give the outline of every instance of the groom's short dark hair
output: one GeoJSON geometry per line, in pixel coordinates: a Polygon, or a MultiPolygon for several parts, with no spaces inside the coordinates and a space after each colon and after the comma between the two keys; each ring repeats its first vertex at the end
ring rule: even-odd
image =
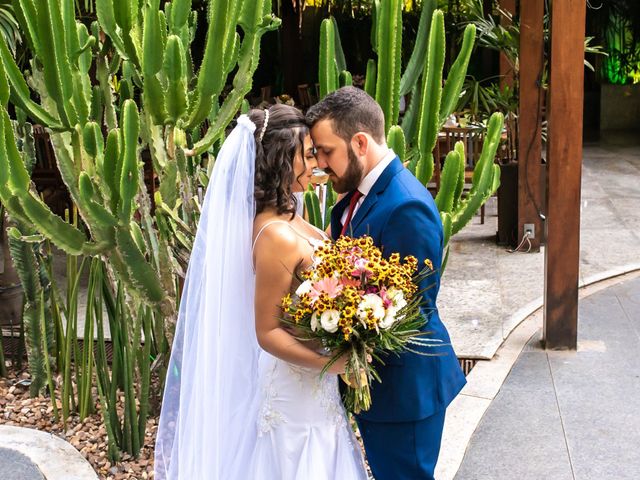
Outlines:
{"type": "Polygon", "coordinates": [[[348,85],[329,94],[318,103],[312,106],[306,114],[306,121],[311,129],[319,121],[327,119],[332,120],[334,132],[348,143],[357,132],[364,132],[370,134],[377,143],[382,144],[385,140],[385,126],[384,115],[381,108],[376,101],[363,90],[348,85]]]}

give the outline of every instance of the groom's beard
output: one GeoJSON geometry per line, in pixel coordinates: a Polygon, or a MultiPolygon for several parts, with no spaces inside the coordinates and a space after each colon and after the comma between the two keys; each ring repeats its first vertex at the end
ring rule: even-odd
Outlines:
{"type": "MultiPolygon", "coordinates": [[[[357,189],[359,186],[362,179],[362,175],[364,170],[357,157],[349,145],[347,149],[348,157],[348,165],[345,174],[341,177],[332,180],[333,189],[338,193],[346,193],[357,189]]],[[[325,173],[334,173],[330,171],[327,172],[325,168],[325,173]]]]}

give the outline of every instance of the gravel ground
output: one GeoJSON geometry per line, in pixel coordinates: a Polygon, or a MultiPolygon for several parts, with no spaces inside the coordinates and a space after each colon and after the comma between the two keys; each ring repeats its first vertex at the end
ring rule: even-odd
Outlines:
{"type": "MultiPolygon", "coordinates": [[[[9,371],[9,378],[0,378],[0,424],[32,428],[54,434],[69,442],[89,461],[101,479],[110,480],[140,480],[153,478],[153,448],[157,426],[157,418],[148,419],[144,445],[137,459],[123,453],[120,461],[112,464],[107,457],[107,436],[100,412],[99,404],[94,405],[96,412],[80,422],[77,415],[70,416],[65,429],[61,422],[55,422],[51,400],[48,396],[29,397],[28,386],[20,384],[22,380],[28,382],[30,376],[25,372],[9,371]]],[[[58,408],[61,409],[61,405],[58,401],[58,408]]]]}

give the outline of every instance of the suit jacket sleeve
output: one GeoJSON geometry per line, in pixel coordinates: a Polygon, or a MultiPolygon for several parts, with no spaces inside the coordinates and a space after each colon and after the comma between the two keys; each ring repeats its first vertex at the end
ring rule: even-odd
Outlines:
{"type": "Polygon", "coordinates": [[[440,271],[443,249],[443,232],[440,217],[436,209],[421,201],[416,200],[400,205],[394,209],[382,230],[381,243],[383,250],[383,254],[387,257],[396,252],[400,254],[401,258],[412,255],[418,259],[418,269],[424,268],[424,260],[428,259],[432,261],[436,273],[426,278],[420,286],[422,290],[429,287],[425,294],[425,299],[428,307],[434,307],[440,282],[440,271]],[[435,289],[433,285],[435,281],[435,289]]]}

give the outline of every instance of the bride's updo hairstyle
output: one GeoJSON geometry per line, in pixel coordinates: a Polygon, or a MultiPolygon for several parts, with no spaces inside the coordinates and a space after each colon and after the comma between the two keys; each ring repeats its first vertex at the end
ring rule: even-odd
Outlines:
{"type": "Polygon", "coordinates": [[[292,192],[292,185],[294,181],[294,161],[296,154],[300,153],[304,159],[303,151],[305,138],[309,132],[304,116],[301,111],[291,106],[281,104],[271,105],[268,109],[254,109],[249,111],[248,115],[255,125],[256,157],[254,187],[254,193],[256,204],[256,214],[260,213],[269,207],[274,207],[279,215],[289,213],[294,216],[296,212],[296,200],[292,192]]]}

